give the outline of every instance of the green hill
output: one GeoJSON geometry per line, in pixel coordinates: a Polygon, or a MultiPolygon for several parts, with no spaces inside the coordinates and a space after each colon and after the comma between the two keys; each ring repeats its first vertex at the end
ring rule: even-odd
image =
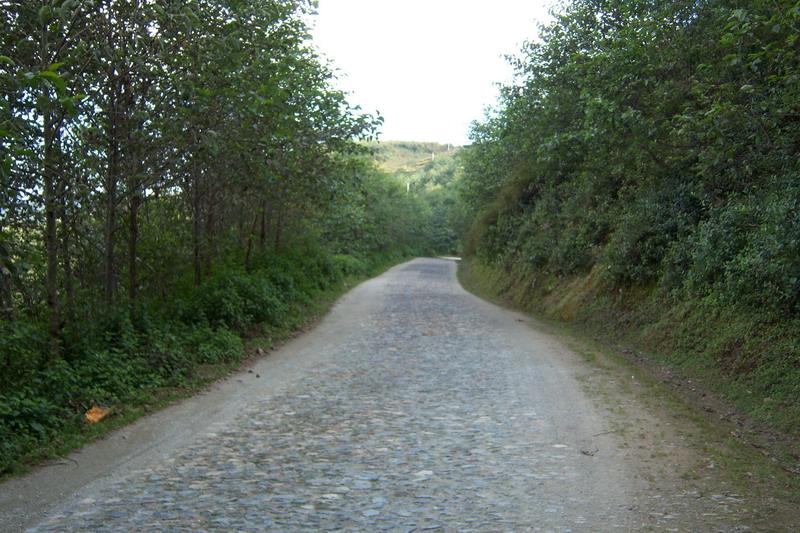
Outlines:
{"type": "Polygon", "coordinates": [[[452,158],[459,148],[453,145],[428,142],[400,141],[388,141],[368,144],[375,152],[375,159],[381,169],[389,173],[413,173],[419,171],[438,157],[452,158]]]}

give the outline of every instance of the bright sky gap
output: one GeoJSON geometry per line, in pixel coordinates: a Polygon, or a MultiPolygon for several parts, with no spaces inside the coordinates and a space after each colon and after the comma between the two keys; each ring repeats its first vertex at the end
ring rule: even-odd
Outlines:
{"type": "Polygon", "coordinates": [[[498,91],[497,83],[512,81],[513,70],[504,56],[516,54],[523,42],[536,38],[538,25],[547,20],[551,1],[495,0],[491,2],[468,0],[320,0],[318,14],[311,19],[313,41],[322,54],[330,60],[339,73],[338,86],[350,94],[349,100],[367,112],[379,111],[385,120],[380,140],[403,140],[430,141],[460,145],[467,144],[470,122],[483,117],[486,107],[494,105],[498,91]]]}

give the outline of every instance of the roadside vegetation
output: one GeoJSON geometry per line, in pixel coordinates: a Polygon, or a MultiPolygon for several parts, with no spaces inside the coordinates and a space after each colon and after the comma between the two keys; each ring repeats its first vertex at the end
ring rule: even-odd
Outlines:
{"type": "Polygon", "coordinates": [[[463,205],[460,200],[458,186],[461,177],[460,148],[452,145],[424,142],[389,141],[369,144],[379,169],[398,181],[405,187],[408,194],[422,202],[425,217],[419,221],[425,225],[421,229],[427,240],[427,245],[430,250],[440,254],[458,254],[459,236],[466,228],[463,205]]]}
{"type": "Polygon", "coordinates": [[[145,2],[50,0],[7,3],[0,14],[0,443],[0,476],[76,445],[235,368],[254,346],[267,346],[305,323],[348,285],[408,256],[463,253],[462,278],[531,312],[574,323],[603,341],[623,346],[728,399],[749,416],[795,438],[800,437],[800,163],[800,7],[790,1],[571,0],[516,57],[517,81],[501,89],[500,105],[472,127],[470,146],[459,148],[431,143],[374,141],[382,119],[358,111],[332,85],[332,71],[309,46],[304,18],[313,5],[303,0],[145,2]],[[93,406],[110,407],[114,415],[103,424],[87,425],[83,415],[93,406]]]}
{"type": "Polygon", "coordinates": [[[792,1],[571,1],[516,56],[517,82],[502,88],[500,105],[472,128],[472,145],[462,150],[463,175],[459,186],[470,226],[463,243],[468,277],[538,314],[578,323],[594,336],[627,347],[734,402],[742,412],[789,435],[800,437],[800,162],[796,153],[800,140],[800,8],[792,1]]]}
{"type": "Polygon", "coordinates": [[[147,409],[192,390],[231,369],[247,355],[247,345],[266,346],[305,323],[345,287],[405,257],[432,252],[438,246],[427,233],[431,211],[423,196],[409,193],[404,181],[378,170],[364,141],[373,140],[381,119],[360,113],[331,85],[332,73],[309,46],[304,18],[313,4],[296,0],[141,2],[55,0],[4,3],[0,21],[0,320],[0,476],[51,454],[62,452],[147,409]],[[112,417],[92,427],[84,421],[85,412],[95,406],[111,409],[112,417]]]}

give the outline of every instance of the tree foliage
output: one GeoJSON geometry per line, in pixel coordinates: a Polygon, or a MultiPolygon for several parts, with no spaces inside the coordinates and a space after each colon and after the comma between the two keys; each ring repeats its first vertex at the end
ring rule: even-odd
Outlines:
{"type": "Polygon", "coordinates": [[[185,265],[191,265],[195,286],[213,272],[215,259],[239,256],[248,261],[256,249],[266,250],[268,234],[275,248],[307,218],[308,205],[322,209],[338,200],[338,189],[351,178],[343,172],[347,158],[361,151],[356,139],[371,137],[380,121],[351,109],[342,93],[331,88],[332,71],[318,60],[308,43],[303,16],[312,6],[296,0],[221,2],[213,1],[147,2],[56,0],[45,2],[8,2],[3,11],[2,102],[2,216],[0,223],[3,273],[0,300],[5,316],[34,311],[45,301],[53,338],[82,303],[99,297],[110,306],[124,295],[134,302],[141,291],[163,290],[185,275],[185,265]]]}
{"type": "Polygon", "coordinates": [[[461,173],[460,148],[449,145],[427,142],[414,142],[394,141],[371,145],[378,167],[400,183],[410,199],[418,204],[418,215],[415,221],[415,234],[422,237],[428,252],[438,254],[458,254],[458,236],[463,227],[463,210],[458,195],[461,173]]]}
{"type": "Polygon", "coordinates": [[[312,49],[305,21],[315,6],[307,0],[0,0],[0,367],[0,473],[30,447],[53,438],[93,403],[121,403],[164,385],[178,385],[200,365],[237,360],[242,354],[241,335],[257,327],[291,327],[298,322],[296,307],[347,276],[367,274],[379,258],[398,257],[424,247],[424,239],[412,225],[422,207],[406,195],[399,184],[374,170],[362,141],[374,139],[382,119],[359,112],[333,84],[332,70],[312,49]]]}
{"type": "Polygon", "coordinates": [[[601,267],[608,286],[652,285],[675,297],[709,298],[781,315],[800,313],[800,168],[797,156],[800,121],[799,67],[800,7],[793,1],[573,0],[540,32],[541,40],[527,43],[515,61],[518,82],[502,88],[501,105],[472,129],[472,146],[466,150],[462,198],[477,221],[466,238],[467,250],[499,265],[525,265],[533,272],[564,277],[601,267]]]}

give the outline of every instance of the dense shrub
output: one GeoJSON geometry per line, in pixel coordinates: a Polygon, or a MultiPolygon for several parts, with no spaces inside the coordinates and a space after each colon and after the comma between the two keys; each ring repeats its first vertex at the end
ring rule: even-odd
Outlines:
{"type": "Polygon", "coordinates": [[[243,352],[243,344],[241,338],[233,332],[224,328],[220,328],[215,331],[205,327],[195,330],[189,338],[188,349],[195,354],[197,363],[212,363],[229,362],[234,361],[240,358],[243,352]]]}
{"type": "Polygon", "coordinates": [[[532,42],[525,43],[514,63],[518,77],[501,91],[500,105],[472,129],[472,145],[463,150],[462,203],[472,226],[465,232],[465,251],[497,278],[495,284],[529,307],[592,324],[604,336],[662,354],[676,366],[704,368],[703,375],[725,382],[739,406],[794,432],[800,431],[800,328],[800,129],[800,53],[800,11],[795,0],[744,2],[737,0],[697,1],[570,0],[532,42]]]}
{"type": "Polygon", "coordinates": [[[331,258],[338,277],[355,276],[365,275],[369,269],[367,262],[360,258],[350,255],[343,255],[335,255],[331,258]]]}
{"type": "Polygon", "coordinates": [[[4,472],[18,456],[23,455],[39,442],[46,440],[53,431],[63,425],[64,421],[65,409],[47,398],[36,393],[27,388],[20,389],[9,395],[0,395],[0,472],[4,472]]]}
{"type": "Polygon", "coordinates": [[[106,405],[114,404],[124,399],[140,385],[145,383],[152,372],[143,358],[115,349],[97,351],[86,354],[76,366],[76,373],[82,386],[78,399],[78,403],[83,406],[89,406],[93,404],[106,405]]]}
{"type": "Polygon", "coordinates": [[[550,255],[551,270],[560,275],[567,275],[587,270],[593,261],[592,250],[593,245],[590,228],[575,224],[566,227],[560,232],[550,255]]]}
{"type": "Polygon", "coordinates": [[[644,199],[623,215],[611,237],[605,251],[606,274],[613,283],[646,283],[657,279],[661,272],[661,263],[671,243],[676,238],[678,227],[678,220],[668,206],[644,199]]]}
{"type": "Polygon", "coordinates": [[[796,316],[800,309],[800,188],[800,161],[795,150],[800,140],[797,73],[800,63],[795,44],[800,41],[800,15],[795,4],[787,1],[747,3],[722,1],[714,4],[673,0],[655,3],[572,0],[542,33],[540,41],[526,43],[515,63],[519,76],[514,85],[503,89],[500,107],[472,129],[473,145],[464,150],[463,200],[473,219],[465,250],[485,261],[507,269],[520,266],[542,275],[572,275],[600,266],[609,287],[658,286],[674,298],[702,298],[726,304],[747,305],[751,310],[796,316]]]}
{"type": "MultiPolygon", "coordinates": [[[[185,320],[198,324],[208,324],[214,327],[224,327],[242,331],[255,323],[266,322],[274,322],[285,309],[285,301],[296,295],[292,289],[282,291],[272,282],[272,278],[260,271],[248,273],[234,271],[220,274],[196,290],[190,299],[182,306],[181,313],[185,320]]],[[[284,281],[286,286],[293,287],[293,282],[290,278],[284,281]]]]}
{"type": "Polygon", "coordinates": [[[0,373],[3,377],[0,381],[0,392],[14,388],[16,384],[29,380],[46,362],[48,355],[47,336],[40,325],[18,321],[0,321],[0,373]]]}
{"type": "Polygon", "coordinates": [[[795,186],[783,191],[776,191],[762,204],[759,226],[751,228],[740,251],[724,265],[723,289],[732,301],[742,301],[754,307],[769,306],[774,312],[800,314],[800,187],[795,186]]]}
{"type": "Polygon", "coordinates": [[[688,249],[689,267],[686,273],[686,287],[695,293],[703,294],[719,286],[724,276],[726,265],[736,257],[745,246],[750,228],[758,226],[757,213],[752,205],[737,203],[713,211],[709,217],[698,225],[684,244],[688,249]]]}
{"type": "Polygon", "coordinates": [[[298,286],[296,278],[290,274],[290,270],[287,263],[282,267],[274,264],[260,272],[275,288],[281,295],[282,298],[288,300],[294,300],[302,297],[302,292],[298,286]]]}

